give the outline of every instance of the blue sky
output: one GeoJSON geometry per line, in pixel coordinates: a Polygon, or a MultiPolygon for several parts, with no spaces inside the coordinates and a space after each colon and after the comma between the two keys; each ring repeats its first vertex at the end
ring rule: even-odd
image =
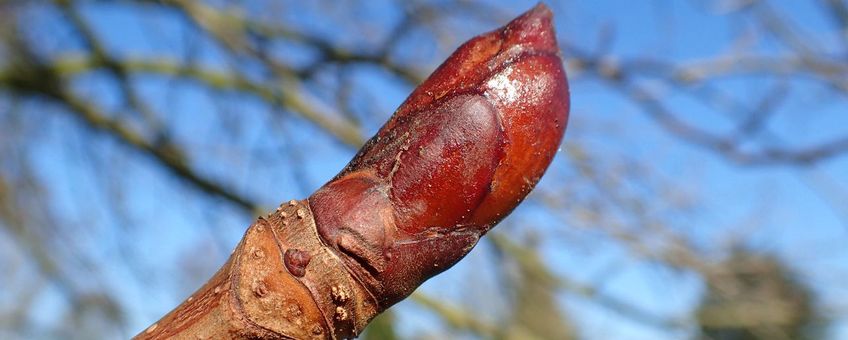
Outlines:
{"type": "MultiPolygon", "coordinates": [[[[746,245],[783,258],[826,300],[848,309],[848,268],[844,246],[848,229],[848,157],[838,157],[811,167],[756,167],[736,165],[716,153],[671,136],[647,116],[641,108],[586,71],[570,69],[572,103],[571,118],[563,151],[539,186],[540,190],[558,191],[586,186],[573,175],[575,165],[566,154],[571,142],[588,149],[606,170],[630,162],[650,168],[644,189],[620,187],[622,192],[641,192],[643,201],[694,243],[709,250],[730,233],[741,230],[751,232],[746,245]],[[686,209],[672,208],[656,188],[672,188],[692,202],[686,209]]],[[[98,254],[104,271],[97,284],[122,292],[130,312],[127,334],[139,331],[188,295],[198,282],[185,282],[188,270],[209,274],[226,258],[252,217],[218,200],[198,200],[202,196],[151,162],[104,138],[91,144],[86,134],[70,128],[78,122],[48,109],[42,145],[33,154],[39,175],[52,189],[51,202],[75,223],[98,220],[82,232],[57,241],[78,243],[98,254]],[[120,175],[121,207],[129,221],[103,209],[110,197],[99,177],[103,166],[120,175]],[[136,272],[157,271],[176,274],[136,278],[135,284],[124,284],[136,272]]],[[[274,109],[256,99],[236,94],[208,93],[190,82],[138,77],[139,92],[164,116],[179,142],[203,151],[192,155],[193,166],[207,176],[220,179],[268,206],[293,198],[304,197],[336,173],[354,153],[306,121],[283,114],[267,115],[274,109]],[[221,120],[204,117],[204,112],[220,112],[232,118],[228,133],[221,133],[221,120]]],[[[559,40],[584,51],[605,51],[613,61],[635,58],[657,59],[674,63],[687,63],[734,52],[727,48],[741,31],[751,30],[740,14],[727,14],[719,2],[677,1],[564,1],[553,6],[559,40]]],[[[704,286],[693,272],[671,270],[637,257],[619,245],[605,241],[592,227],[541,212],[533,197],[500,226],[521,236],[521,228],[535,228],[543,235],[542,254],[553,271],[584,282],[595,282],[601,274],[602,291],[650,312],[671,317],[684,315],[696,305],[704,286]]],[[[824,97],[825,87],[810,81],[746,75],[722,78],[713,84],[739,101],[754,107],[756,99],[784,81],[791,90],[763,140],[793,146],[813,144],[847,133],[846,101],[824,97]]],[[[84,12],[115,55],[134,57],[177,56],[189,46],[195,57],[187,62],[226,70],[219,47],[204,39],[187,39],[191,34],[178,17],[162,11],[140,16],[138,11],[91,5],[84,12]]],[[[485,241],[453,270],[426,283],[421,289],[433,296],[468,302],[481,316],[504,307],[489,295],[498,292],[485,241]],[[470,277],[483,283],[479,293],[467,288],[470,277]]],[[[687,332],[665,332],[622,317],[588,299],[562,293],[562,304],[589,339],[677,339],[687,332]]],[[[364,67],[351,71],[356,105],[383,115],[362,119],[366,136],[372,134],[412,89],[393,76],[364,67]]],[[[423,63],[414,66],[428,73],[462,41],[495,27],[492,23],[455,19],[446,24],[464,28],[443,45],[409,38],[397,55],[423,63]]],[[[657,85],[669,106],[685,121],[713,132],[727,131],[737,120],[674,90],[657,85]]],[[[297,4],[281,19],[346,43],[377,42],[379,37],[359,36],[345,29],[344,20],[316,20],[316,7],[297,4]]],[[[791,14],[819,47],[839,43],[817,8],[796,0],[775,5],[777,12],[791,14]]],[[[351,12],[343,5],[330,15],[376,27],[397,21],[397,13],[385,9],[382,2],[351,12]]],[[[45,50],[74,50],[79,47],[59,25],[49,23],[55,13],[35,12],[30,15],[47,25],[39,33],[45,50]]],[[[80,77],[76,89],[109,109],[121,101],[101,73],[80,77]]],[[[437,319],[409,301],[398,304],[402,332],[409,335],[434,327],[437,319]]],[[[779,55],[784,52],[772,38],[756,35],[741,43],[748,51],[779,55]]],[[[36,319],[47,323],[64,308],[57,295],[45,295],[36,319]]],[[[332,99],[333,79],[318,80],[314,94],[320,101],[332,99]]],[[[308,58],[310,52],[283,44],[278,50],[287,59],[308,58]]],[[[534,2],[518,1],[497,7],[513,16],[532,6],[534,2]]],[[[838,318],[832,338],[848,338],[848,319],[838,318]]]]}

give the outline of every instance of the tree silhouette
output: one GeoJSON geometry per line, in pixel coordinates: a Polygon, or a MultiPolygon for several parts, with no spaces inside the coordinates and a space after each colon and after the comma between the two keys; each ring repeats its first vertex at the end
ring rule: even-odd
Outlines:
{"type": "Polygon", "coordinates": [[[709,289],[697,312],[698,319],[703,337],[709,339],[739,340],[754,339],[821,339],[823,321],[817,311],[813,294],[780,260],[772,256],[759,254],[746,250],[735,250],[731,257],[721,263],[715,274],[707,279],[709,289]]]}

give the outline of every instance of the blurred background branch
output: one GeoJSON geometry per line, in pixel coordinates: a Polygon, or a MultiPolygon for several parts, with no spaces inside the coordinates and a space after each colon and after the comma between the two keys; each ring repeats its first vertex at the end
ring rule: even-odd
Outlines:
{"type": "MultiPolygon", "coordinates": [[[[842,338],[848,336],[845,243],[848,177],[848,5],[842,0],[784,2],[760,0],[615,2],[579,2],[551,1],[572,87],[572,117],[564,146],[546,177],[526,202],[457,267],[438,277],[372,324],[363,338],[609,339],[751,339],[842,338]]],[[[0,294],[0,338],[110,338],[131,336],[185,297],[218,268],[253,217],[284,200],[304,197],[333,175],[403,99],[461,41],[500,24],[534,4],[475,1],[130,1],[54,1],[2,1],[0,8],[0,265],[7,270],[0,294]]]]}

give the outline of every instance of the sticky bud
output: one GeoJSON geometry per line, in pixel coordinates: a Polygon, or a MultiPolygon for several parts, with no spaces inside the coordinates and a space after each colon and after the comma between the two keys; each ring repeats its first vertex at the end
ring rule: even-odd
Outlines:
{"type": "Polygon", "coordinates": [[[515,208],[536,184],[554,157],[565,130],[569,107],[568,86],[547,7],[540,4],[502,28],[476,37],[464,44],[406,99],[391,118],[338,175],[308,198],[320,237],[347,263],[353,274],[379,299],[380,307],[386,308],[408,295],[426,279],[452,266],[474,246],[480,237],[515,208]]]}

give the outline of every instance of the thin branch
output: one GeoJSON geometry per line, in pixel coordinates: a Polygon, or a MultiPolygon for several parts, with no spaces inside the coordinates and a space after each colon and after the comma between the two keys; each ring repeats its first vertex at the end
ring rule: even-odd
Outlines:
{"type": "Polygon", "coordinates": [[[147,140],[142,136],[120,122],[101,112],[92,104],[79,99],[64,89],[57,71],[52,68],[32,63],[28,65],[17,64],[15,69],[18,73],[10,73],[10,77],[0,83],[0,87],[5,87],[13,91],[30,95],[40,95],[66,107],[68,111],[88,126],[94,129],[114,137],[123,144],[145,153],[176,175],[188,181],[203,191],[223,198],[248,211],[257,212],[259,207],[249,199],[224,188],[213,181],[204,178],[195,173],[184,160],[182,153],[172,145],[155,144],[147,140]]]}
{"type": "Polygon", "coordinates": [[[493,245],[519,262],[524,269],[532,273],[544,281],[551,282],[557,287],[586,298],[611,311],[641,323],[664,329],[682,329],[688,325],[686,321],[666,319],[648,313],[622,301],[598,291],[596,287],[564,278],[553,273],[548,269],[536,253],[529,249],[520,246],[507,237],[496,232],[488,234],[493,245]]]}
{"type": "MultiPolygon", "coordinates": [[[[774,165],[812,165],[845,154],[848,150],[848,137],[837,138],[817,145],[804,148],[794,148],[764,147],[757,151],[750,152],[742,150],[735,137],[717,135],[691,125],[678,118],[666,105],[662,99],[634,80],[638,74],[645,71],[674,70],[674,67],[668,67],[662,62],[640,61],[637,68],[633,63],[615,63],[606,61],[602,58],[593,57],[572,48],[566,50],[574,51],[576,55],[572,65],[582,70],[587,70],[604,80],[625,97],[640,105],[646,114],[667,131],[685,141],[716,151],[738,164],[755,166],[774,165]]],[[[694,70],[671,72],[680,76],[670,78],[685,82],[703,78],[702,74],[713,66],[722,68],[731,64],[716,60],[714,64],[704,64],[694,70]]],[[[840,65],[821,64],[816,64],[826,69],[815,71],[824,73],[835,71],[831,66],[839,68],[843,75],[847,71],[840,65]]],[[[750,67],[759,68],[764,66],[751,60],[750,67]]],[[[778,62],[773,59],[775,67],[785,67],[778,62]]]]}
{"type": "Polygon", "coordinates": [[[185,179],[202,191],[225,199],[249,212],[260,213],[261,207],[246,197],[224,188],[214,181],[204,178],[194,172],[180,155],[181,153],[172,146],[162,145],[156,145],[148,141],[143,137],[121,123],[102,114],[91,104],[85,102],[66,93],[61,93],[58,99],[68,107],[70,112],[89,126],[114,137],[122,143],[147,154],[155,159],[159,163],[179,177],[185,179]]]}
{"type": "MultiPolygon", "coordinates": [[[[357,128],[316,109],[314,104],[304,97],[274,86],[249,80],[240,74],[216,71],[198,66],[182,65],[176,62],[160,59],[156,60],[130,59],[119,61],[111,60],[107,61],[94,56],[69,56],[57,58],[48,68],[55,71],[58,76],[69,77],[105,67],[110,63],[116,63],[124,72],[153,74],[190,79],[210,88],[222,90],[233,90],[254,95],[270,103],[279,105],[293,111],[327,131],[339,140],[350,146],[358,146],[364,144],[364,139],[357,128]]],[[[0,69],[0,74],[10,73],[12,71],[0,69]]],[[[4,79],[0,77],[0,83],[4,79]]]]}
{"type": "Polygon", "coordinates": [[[364,140],[360,133],[358,128],[349,122],[344,122],[339,119],[331,119],[326,115],[315,110],[317,103],[307,100],[301,87],[298,73],[287,66],[273,60],[263,53],[251,47],[245,40],[244,33],[236,30],[246,27],[252,27],[253,25],[240,20],[238,16],[227,16],[220,12],[199,2],[188,0],[172,2],[188,19],[198,27],[209,33],[216,39],[224,43],[227,48],[236,55],[247,53],[256,57],[271,68],[279,80],[279,95],[270,97],[270,102],[282,105],[300,113],[304,117],[329,131],[343,142],[351,146],[358,146],[363,144],[364,140]]]}
{"type": "Polygon", "coordinates": [[[435,313],[451,327],[455,329],[473,332],[475,334],[492,338],[498,333],[496,326],[485,322],[474,317],[475,314],[447,304],[430,297],[420,292],[416,292],[409,298],[421,306],[431,310],[435,313]]]}

